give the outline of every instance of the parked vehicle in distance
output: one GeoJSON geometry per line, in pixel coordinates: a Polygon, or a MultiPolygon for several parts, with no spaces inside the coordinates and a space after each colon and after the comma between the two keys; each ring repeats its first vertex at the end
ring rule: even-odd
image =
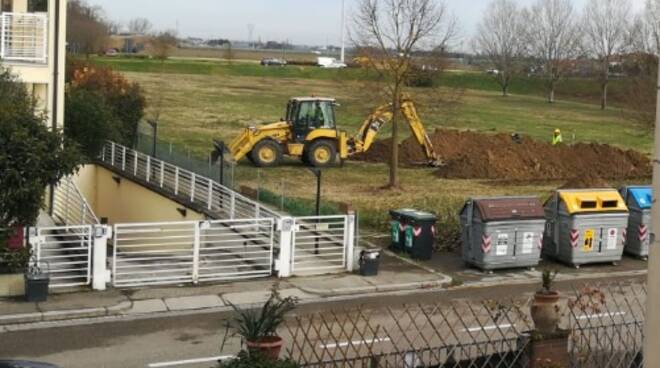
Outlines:
{"type": "Polygon", "coordinates": [[[117,49],[112,48],[105,50],[105,56],[111,56],[109,57],[119,56],[119,53],[117,49]]]}
{"type": "Polygon", "coordinates": [[[487,71],[486,69],[486,74],[491,75],[499,75],[500,73],[500,71],[496,69],[488,69],[487,71]]]}
{"type": "Polygon", "coordinates": [[[61,368],[55,365],[47,363],[31,362],[27,361],[9,360],[0,360],[0,368],[61,368]]]}
{"type": "Polygon", "coordinates": [[[264,66],[285,66],[287,65],[287,61],[282,59],[274,58],[263,58],[261,61],[261,65],[264,66]]]}
{"type": "Polygon", "coordinates": [[[322,68],[331,69],[339,69],[346,68],[347,66],[347,64],[340,62],[335,62],[330,64],[322,66],[321,66],[322,68]]]}

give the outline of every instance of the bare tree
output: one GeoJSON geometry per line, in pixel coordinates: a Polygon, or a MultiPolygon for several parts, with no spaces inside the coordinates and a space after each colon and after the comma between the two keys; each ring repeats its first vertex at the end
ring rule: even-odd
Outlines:
{"type": "Polygon", "coordinates": [[[130,33],[143,35],[147,34],[151,31],[152,27],[151,23],[148,19],[144,18],[135,18],[130,20],[128,24],[128,30],[130,33]]]}
{"type": "Polygon", "coordinates": [[[555,87],[573,66],[575,58],[580,54],[580,35],[578,27],[578,21],[572,5],[571,0],[537,0],[530,10],[524,12],[526,21],[525,36],[531,56],[542,64],[547,86],[549,103],[555,103],[555,87]]]}
{"type": "Polygon", "coordinates": [[[88,5],[86,1],[80,0],[68,1],[68,12],[67,41],[73,52],[85,54],[88,58],[91,55],[102,51],[106,44],[110,30],[108,23],[105,19],[101,7],[88,5]]]}
{"type": "Polygon", "coordinates": [[[158,34],[152,37],[150,41],[150,47],[151,55],[155,58],[159,60],[164,61],[168,59],[171,54],[173,49],[178,45],[178,40],[174,32],[170,31],[166,31],[158,34]]]}
{"type": "Polygon", "coordinates": [[[384,82],[384,91],[394,110],[392,121],[392,150],[390,160],[390,173],[388,187],[397,189],[400,185],[398,171],[399,162],[398,151],[398,116],[401,104],[401,98],[408,79],[415,72],[414,59],[415,52],[425,49],[430,50],[446,47],[448,41],[456,35],[456,20],[449,12],[445,0],[359,0],[356,12],[354,16],[351,37],[356,48],[361,51],[361,58],[366,66],[377,73],[384,82]]]}
{"type": "Polygon", "coordinates": [[[510,83],[513,77],[521,71],[521,59],[525,54],[524,25],[521,11],[514,0],[493,0],[490,4],[477,28],[477,35],[473,42],[477,52],[485,54],[495,69],[493,73],[502,90],[503,96],[507,96],[510,83]]]}
{"type": "Polygon", "coordinates": [[[584,10],[581,28],[584,39],[583,44],[585,52],[598,61],[598,78],[601,88],[601,109],[605,109],[607,105],[608,89],[611,63],[616,56],[624,52],[628,46],[631,11],[631,5],[630,0],[589,0],[584,10]]]}
{"type": "Polygon", "coordinates": [[[629,35],[630,39],[629,43],[634,49],[634,51],[643,53],[656,54],[660,54],[660,0],[647,0],[644,11],[640,14],[636,14],[629,35]]]}

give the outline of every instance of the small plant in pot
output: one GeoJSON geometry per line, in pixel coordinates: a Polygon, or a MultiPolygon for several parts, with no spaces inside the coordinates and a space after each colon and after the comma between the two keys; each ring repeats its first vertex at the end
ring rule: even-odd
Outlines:
{"type": "Polygon", "coordinates": [[[558,271],[545,270],[542,275],[542,289],[535,293],[531,308],[531,316],[534,322],[536,328],[536,332],[543,334],[553,334],[558,331],[561,318],[560,301],[561,294],[557,291],[553,290],[552,285],[557,275],[558,271]]]}
{"type": "Polygon", "coordinates": [[[282,298],[275,287],[271,292],[270,296],[263,306],[259,308],[243,309],[230,303],[236,314],[232,322],[232,326],[237,330],[237,334],[241,336],[247,347],[248,352],[256,353],[273,360],[277,360],[284,342],[281,337],[277,336],[277,329],[283,322],[286,314],[294,310],[298,302],[298,299],[292,297],[282,298]]]}

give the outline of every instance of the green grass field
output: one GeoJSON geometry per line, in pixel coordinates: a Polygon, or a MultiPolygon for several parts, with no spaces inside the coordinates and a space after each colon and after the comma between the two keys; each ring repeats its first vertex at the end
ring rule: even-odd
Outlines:
{"type": "MultiPolygon", "coordinates": [[[[101,59],[96,61],[124,72],[129,79],[140,83],[146,91],[149,104],[147,117],[160,116],[159,134],[161,138],[187,147],[201,156],[209,155],[213,138],[230,141],[245,125],[274,122],[282,116],[287,101],[291,96],[312,95],[336,97],[341,105],[337,110],[340,127],[352,133],[374,107],[381,102],[379,86],[360,70],[323,70],[311,67],[264,68],[258,65],[247,63],[226,64],[221,62],[176,60],[161,64],[152,60],[101,59]]],[[[495,83],[487,76],[476,73],[446,73],[443,79],[445,87],[436,90],[411,89],[423,119],[429,130],[440,127],[479,130],[487,133],[502,132],[518,132],[542,140],[550,140],[553,128],[563,128],[566,141],[584,141],[606,143],[650,153],[652,136],[641,127],[626,120],[621,110],[614,107],[603,111],[586,96],[597,94],[597,86],[588,81],[568,81],[565,86],[577,85],[575,95],[570,100],[562,99],[552,105],[545,102],[541,82],[517,83],[509,97],[500,96],[495,83]]],[[[380,231],[386,230],[387,210],[400,206],[421,208],[439,213],[447,224],[455,220],[455,215],[465,198],[477,195],[514,195],[527,194],[545,196],[560,183],[508,185],[487,181],[439,180],[430,169],[402,169],[402,189],[398,191],[379,190],[387,181],[387,165],[350,162],[344,167],[328,169],[324,177],[323,196],[325,201],[351,203],[360,213],[363,224],[380,231]]],[[[263,187],[276,194],[308,201],[313,198],[315,179],[309,171],[297,162],[282,168],[259,170],[244,163],[238,167],[235,176],[239,184],[263,187]]],[[[386,138],[390,133],[385,129],[381,137],[386,138]]]]}

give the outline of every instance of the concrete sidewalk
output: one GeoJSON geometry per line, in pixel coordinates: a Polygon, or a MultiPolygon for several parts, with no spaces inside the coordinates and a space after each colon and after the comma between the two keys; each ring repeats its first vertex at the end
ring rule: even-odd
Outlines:
{"type": "MultiPolygon", "coordinates": [[[[276,286],[282,295],[297,297],[301,303],[315,303],[334,300],[342,300],[397,293],[413,293],[425,290],[441,290],[474,289],[505,285],[530,285],[540,283],[542,272],[535,270],[507,270],[491,274],[486,274],[462,267],[457,255],[446,253],[439,254],[430,262],[418,263],[385,250],[378,277],[362,277],[356,274],[340,274],[306,277],[294,277],[284,280],[278,280],[274,278],[221,284],[187,285],[164,287],[148,287],[136,289],[111,289],[105,292],[77,291],[53,293],[45,303],[27,303],[17,299],[0,299],[0,332],[19,329],[26,324],[72,320],[99,317],[122,317],[143,318],[147,316],[171,313],[187,313],[221,311],[230,311],[232,305],[244,305],[259,304],[267,300],[272,288],[276,286]]],[[[563,269],[556,281],[602,280],[615,277],[632,278],[646,275],[646,264],[640,261],[626,260],[618,267],[598,265],[577,270],[563,269]]]]}
{"type": "Polygon", "coordinates": [[[293,277],[284,281],[273,278],[211,285],[206,284],[198,286],[186,285],[166,287],[150,287],[130,289],[111,289],[104,292],[80,291],[56,292],[51,294],[46,303],[27,303],[18,298],[10,299],[0,299],[0,326],[112,316],[136,316],[172,312],[202,310],[230,310],[231,304],[238,305],[260,304],[266,300],[275,286],[283,296],[295,296],[302,302],[318,302],[328,298],[344,297],[398,291],[409,291],[447,286],[453,281],[450,276],[430,271],[413,263],[392,255],[383,255],[379,275],[372,277],[362,277],[356,274],[337,274],[308,277],[293,277]]]}

